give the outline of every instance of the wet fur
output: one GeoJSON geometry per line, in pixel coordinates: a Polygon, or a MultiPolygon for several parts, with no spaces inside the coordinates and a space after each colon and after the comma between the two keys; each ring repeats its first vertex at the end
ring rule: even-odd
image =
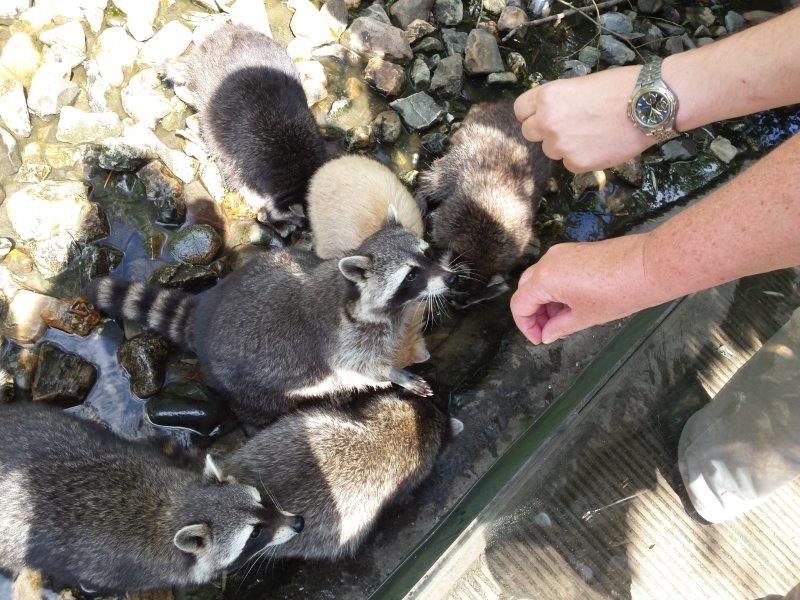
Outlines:
{"type": "Polygon", "coordinates": [[[370,531],[382,509],[401,494],[413,489],[430,473],[439,450],[449,430],[447,419],[429,400],[389,393],[382,393],[353,403],[345,408],[324,407],[302,410],[283,417],[258,434],[225,460],[225,470],[263,490],[265,485],[283,508],[290,511],[301,510],[306,517],[306,528],[301,535],[276,548],[275,556],[281,558],[334,559],[353,554],[370,531]]]}
{"type": "Polygon", "coordinates": [[[279,44],[263,34],[245,26],[228,24],[213,33],[184,59],[166,68],[166,78],[174,84],[186,86],[193,98],[200,113],[201,134],[209,152],[214,157],[229,188],[239,191],[255,209],[265,207],[268,219],[278,224],[296,218],[290,209],[295,203],[305,207],[305,197],[309,179],[327,158],[324,142],[311,113],[294,63],[279,44]]]}
{"type": "Polygon", "coordinates": [[[540,144],[529,142],[523,138],[510,101],[475,105],[454,135],[448,153],[435,161],[430,170],[420,175],[417,199],[434,210],[429,216],[430,241],[435,248],[446,251],[468,271],[469,277],[459,290],[475,299],[488,298],[508,288],[500,283],[519,262],[533,240],[533,222],[543,190],[551,173],[551,161],[543,154],[540,144]],[[486,287],[494,279],[497,284],[494,291],[486,287]]]}

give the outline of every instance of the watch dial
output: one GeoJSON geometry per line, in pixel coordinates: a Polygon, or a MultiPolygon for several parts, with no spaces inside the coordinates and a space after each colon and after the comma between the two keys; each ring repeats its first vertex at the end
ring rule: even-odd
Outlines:
{"type": "Polygon", "coordinates": [[[670,112],[670,104],[667,98],[661,93],[655,91],[651,91],[644,94],[636,101],[635,108],[635,112],[637,120],[644,125],[650,127],[657,126],[663,123],[667,118],[670,112]]]}

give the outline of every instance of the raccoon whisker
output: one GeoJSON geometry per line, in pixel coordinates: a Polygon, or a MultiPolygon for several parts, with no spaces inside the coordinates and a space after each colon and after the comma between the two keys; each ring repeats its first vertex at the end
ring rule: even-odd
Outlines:
{"type": "Polygon", "coordinates": [[[279,511],[284,512],[282,507],[275,496],[264,483],[262,478],[258,475],[260,484],[261,483],[262,487],[267,495],[279,511]]]}

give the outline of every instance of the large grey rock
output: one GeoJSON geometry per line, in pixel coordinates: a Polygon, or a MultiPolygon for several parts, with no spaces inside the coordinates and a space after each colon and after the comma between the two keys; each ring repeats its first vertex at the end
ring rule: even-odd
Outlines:
{"type": "Polygon", "coordinates": [[[139,398],[147,398],[159,392],[164,384],[166,372],[166,360],[169,354],[170,344],[163,338],[152,332],[147,332],[123,341],[117,349],[117,355],[120,366],[127,372],[130,378],[131,391],[139,398]]]}
{"type": "Polygon", "coordinates": [[[739,31],[744,28],[746,22],[743,16],[737,12],[733,11],[728,11],[725,16],[724,19],[726,30],[730,33],[735,33],[739,31]]]}
{"type": "Polygon", "coordinates": [[[442,29],[442,39],[448,55],[459,54],[464,54],[468,38],[468,33],[445,28],[446,29],[442,29]]]}
{"type": "Polygon", "coordinates": [[[625,44],[610,35],[600,35],[599,48],[603,60],[610,65],[621,65],[629,63],[635,60],[636,56],[635,52],[625,44]]]}
{"type": "Polygon", "coordinates": [[[666,161],[685,161],[694,158],[698,153],[697,145],[690,139],[681,137],[677,139],[671,140],[663,144],[660,148],[662,155],[666,161]]]}
{"type": "MultiPolygon", "coordinates": [[[[386,24],[391,25],[391,20],[383,5],[375,3],[367,7],[365,12],[365,16],[369,17],[386,24]]],[[[422,21],[418,19],[417,21],[422,21]]]]}
{"type": "Polygon", "coordinates": [[[402,30],[368,17],[358,17],[350,26],[343,36],[343,44],[354,52],[369,57],[376,56],[380,58],[394,62],[404,63],[410,61],[413,55],[410,45],[406,39],[402,30]]]}
{"type": "Polygon", "coordinates": [[[503,10],[497,23],[499,30],[503,35],[517,29],[517,35],[521,37],[525,35],[527,28],[522,26],[528,19],[527,15],[522,8],[514,6],[508,6],[503,10]]]}
{"type": "Polygon", "coordinates": [[[144,43],[141,49],[141,63],[158,66],[181,55],[188,47],[192,40],[192,31],[177,20],[168,22],[151,38],[144,43]]]}
{"type": "Polygon", "coordinates": [[[418,92],[407,97],[396,100],[390,103],[390,107],[397,111],[402,119],[406,126],[413,130],[421,130],[429,127],[441,119],[444,114],[443,108],[437,104],[433,98],[424,92],[418,92]]]}
{"type": "Polygon", "coordinates": [[[131,78],[128,84],[121,90],[121,99],[123,108],[128,115],[152,129],[155,127],[157,121],[169,113],[171,109],[170,99],[165,93],[155,69],[149,68],[139,72],[131,78]]]}
{"type": "Polygon", "coordinates": [[[396,64],[381,59],[377,57],[372,57],[368,62],[364,72],[365,80],[376,89],[380,92],[389,97],[396,97],[401,92],[405,77],[405,73],[402,67],[396,64]]]}
{"type": "Polygon", "coordinates": [[[0,77],[0,118],[7,128],[17,136],[28,137],[32,130],[22,83],[14,79],[6,77],[0,77]]]}
{"type": "Polygon", "coordinates": [[[207,224],[192,224],[182,229],[169,239],[168,250],[177,261],[195,265],[204,265],[211,262],[220,248],[222,243],[221,238],[214,228],[207,224]]]}
{"type": "Polygon", "coordinates": [[[44,402],[64,408],[72,407],[81,404],[86,399],[97,378],[97,370],[93,365],[78,355],[66,352],[57,345],[46,341],[39,346],[38,365],[32,388],[32,401],[37,402],[44,402]]]}
{"type": "Polygon", "coordinates": [[[464,67],[467,73],[475,75],[502,72],[504,67],[496,39],[487,31],[482,29],[473,29],[469,34],[465,50],[465,54],[464,67]]]}
{"type": "Polygon", "coordinates": [[[608,12],[610,13],[605,13],[600,16],[600,25],[606,30],[621,34],[628,34],[633,32],[633,23],[631,18],[627,14],[619,12],[608,12]]]}
{"type": "Polygon", "coordinates": [[[441,26],[450,27],[457,25],[463,20],[463,5],[462,0],[435,0],[433,8],[433,14],[436,20],[441,26]]]}
{"type": "Polygon", "coordinates": [[[72,103],[77,96],[80,90],[79,86],[72,81],[72,74],[71,67],[65,64],[45,62],[37,71],[32,80],[27,99],[29,109],[33,114],[42,117],[58,114],[63,107],[72,103]]]}
{"type": "Polygon", "coordinates": [[[183,197],[184,187],[182,182],[168,172],[164,164],[155,159],[143,167],[137,172],[137,176],[144,186],[147,198],[154,203],[157,213],[156,220],[160,223],[171,226],[180,225],[186,218],[186,204],[183,197]]]}
{"type": "Polygon", "coordinates": [[[0,129],[0,177],[8,177],[14,175],[21,165],[21,159],[20,154],[16,140],[12,134],[4,129],[0,129]]]}
{"type": "Polygon", "coordinates": [[[463,60],[460,54],[456,54],[442,59],[436,69],[431,80],[430,87],[431,92],[441,97],[448,98],[456,97],[460,94],[463,81],[463,60]]]}
{"type": "Polygon", "coordinates": [[[398,0],[390,7],[389,11],[395,22],[403,29],[407,28],[410,23],[417,19],[426,20],[430,15],[434,4],[434,0],[398,0]]]}
{"type": "Polygon", "coordinates": [[[83,111],[70,106],[65,106],[61,109],[56,134],[56,140],[63,142],[77,144],[99,142],[108,137],[118,136],[122,131],[122,126],[118,114],[111,112],[96,113],[83,111]]]}
{"type": "Polygon", "coordinates": [[[430,70],[425,61],[420,58],[416,58],[413,63],[410,72],[410,77],[413,87],[418,90],[427,90],[431,81],[431,75],[430,70]]]}

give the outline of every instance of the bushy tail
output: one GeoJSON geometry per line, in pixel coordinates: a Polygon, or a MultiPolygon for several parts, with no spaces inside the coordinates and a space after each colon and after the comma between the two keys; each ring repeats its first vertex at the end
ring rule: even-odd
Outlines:
{"type": "Polygon", "coordinates": [[[153,330],[174,342],[189,349],[193,349],[193,325],[196,297],[181,291],[112,277],[103,277],[91,281],[84,292],[95,307],[114,318],[125,318],[136,322],[145,327],[153,330]]]}

